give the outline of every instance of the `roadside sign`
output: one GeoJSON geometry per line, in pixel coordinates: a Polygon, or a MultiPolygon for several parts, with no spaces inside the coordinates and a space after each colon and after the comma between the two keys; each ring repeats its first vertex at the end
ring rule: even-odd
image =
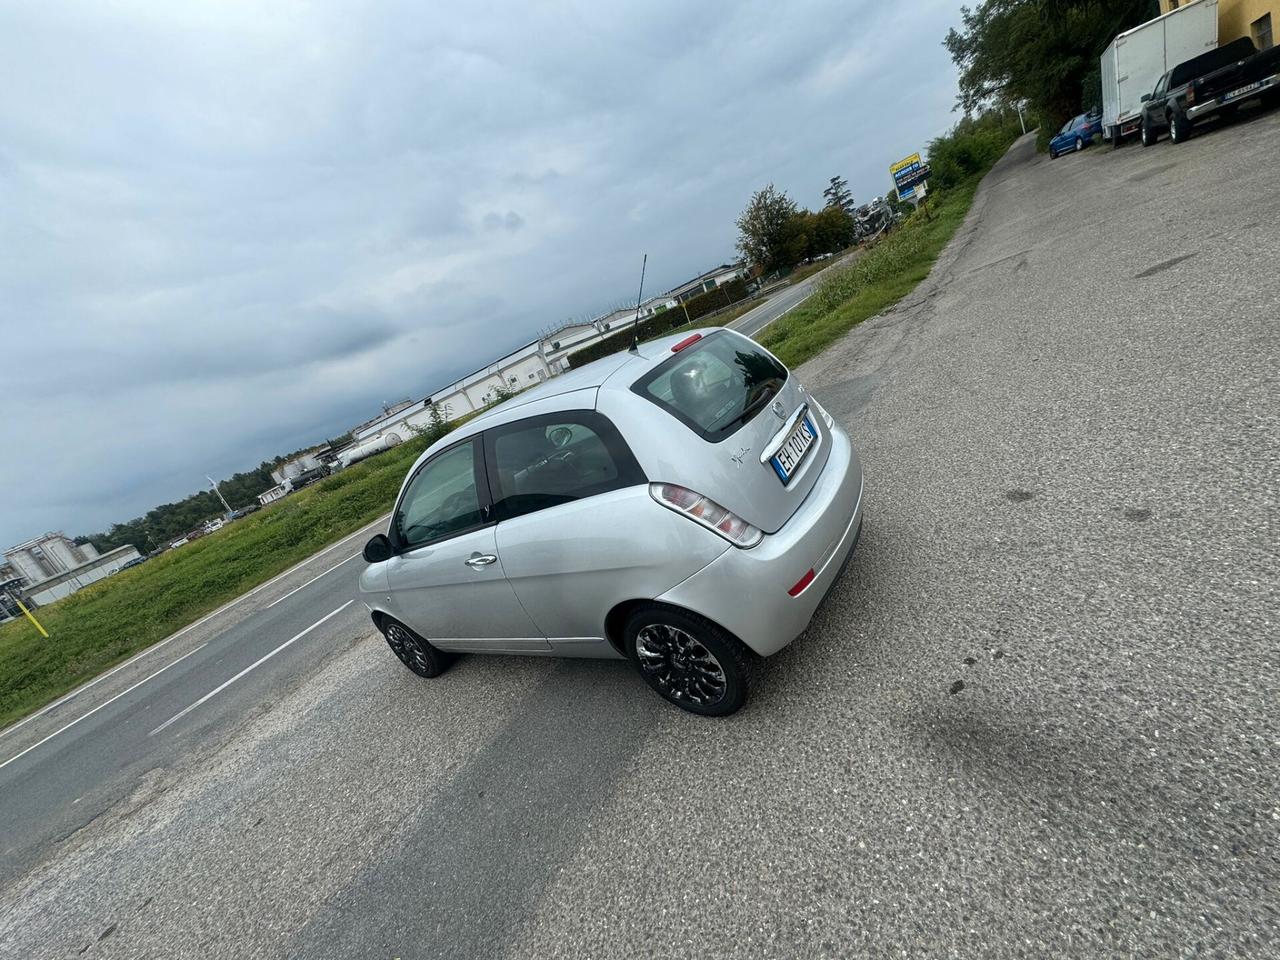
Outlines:
{"type": "Polygon", "coordinates": [[[923,162],[919,153],[917,152],[890,166],[890,172],[894,179],[899,199],[904,201],[915,197],[924,195],[927,179],[931,172],[929,166],[923,162]]]}

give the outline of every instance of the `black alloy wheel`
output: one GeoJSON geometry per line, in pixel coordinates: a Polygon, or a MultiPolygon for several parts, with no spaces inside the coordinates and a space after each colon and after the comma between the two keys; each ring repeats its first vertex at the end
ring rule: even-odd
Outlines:
{"type": "Polygon", "coordinates": [[[449,660],[446,654],[432,646],[426,639],[394,619],[386,618],[381,625],[382,632],[390,648],[406,667],[423,678],[433,678],[439,675],[447,668],[449,660]]]}
{"type": "Polygon", "coordinates": [[[750,654],[740,642],[711,622],[686,611],[654,605],[637,610],[627,622],[624,633],[626,651],[649,686],[670,702],[689,712],[706,716],[725,716],[738,710],[746,700],[750,654]]]}

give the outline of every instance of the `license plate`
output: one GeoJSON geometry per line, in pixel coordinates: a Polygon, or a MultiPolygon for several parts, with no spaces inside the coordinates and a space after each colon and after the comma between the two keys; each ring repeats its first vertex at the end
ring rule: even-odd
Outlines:
{"type": "Polygon", "coordinates": [[[1222,98],[1222,102],[1226,102],[1241,96],[1249,94],[1262,88],[1264,84],[1261,82],[1256,82],[1233,91],[1229,93],[1222,98]]]}
{"type": "Polygon", "coordinates": [[[807,416],[801,418],[776,454],[772,457],[770,462],[784,485],[788,482],[797,466],[801,463],[817,436],[816,429],[807,416]]]}

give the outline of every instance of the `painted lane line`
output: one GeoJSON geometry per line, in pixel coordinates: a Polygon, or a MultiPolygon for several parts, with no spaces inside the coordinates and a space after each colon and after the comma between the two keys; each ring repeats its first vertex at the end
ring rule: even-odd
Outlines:
{"type": "Polygon", "coordinates": [[[66,703],[103,680],[107,679],[142,658],[156,651],[193,629],[249,598],[322,555],[331,551],[345,542],[361,535],[371,527],[386,522],[390,515],[385,515],[373,521],[334,544],[301,561],[250,591],[229,601],[202,618],[136,654],[131,658],[63,696],[30,715],[0,731],[0,739],[28,723],[66,703]]]}
{"type": "Polygon", "coordinates": [[[123,691],[74,720],[0,764],[0,769],[17,760],[26,754],[96,713],[104,708],[197,652],[207,646],[207,642],[201,644],[123,691]]]}
{"type": "Polygon", "coordinates": [[[185,716],[252,671],[342,611],[355,602],[353,598],[260,658],[160,725],[149,732],[148,736],[154,736],[185,716]]]}
{"type": "Polygon", "coordinates": [[[363,555],[359,553],[346,558],[314,577],[268,604],[267,603],[267,610],[279,603],[287,599],[296,593],[347,563],[363,555]]]}

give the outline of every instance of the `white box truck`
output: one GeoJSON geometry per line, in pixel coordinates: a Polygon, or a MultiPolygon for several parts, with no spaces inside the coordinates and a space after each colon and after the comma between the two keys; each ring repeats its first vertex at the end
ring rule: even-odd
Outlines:
{"type": "Polygon", "coordinates": [[[1173,67],[1218,46],[1218,0],[1195,0],[1116,36],[1101,57],[1103,112],[1103,138],[1117,147],[1123,139],[1137,132],[1140,128],[1142,112],[1141,96],[1150,93],[1161,76],[1173,67]]]}

